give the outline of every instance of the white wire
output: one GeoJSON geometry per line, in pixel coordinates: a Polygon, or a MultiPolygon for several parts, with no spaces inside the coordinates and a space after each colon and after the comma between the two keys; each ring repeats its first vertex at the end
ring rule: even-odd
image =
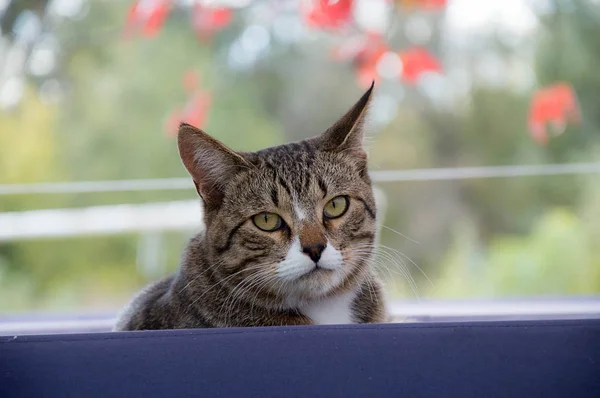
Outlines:
{"type": "MultiPolygon", "coordinates": [[[[510,178],[530,176],[552,176],[589,174],[600,173],[600,162],[592,162],[590,163],[579,163],[505,166],[446,168],[374,171],[370,173],[373,181],[383,183],[409,181],[431,181],[500,178],[510,178]]],[[[0,185],[0,196],[12,195],[39,194],[91,193],[108,192],[155,191],[166,190],[185,190],[194,188],[190,178],[166,178],[160,179],[114,180],[48,183],[20,184],[8,184],[0,185]]]]}
{"type": "Polygon", "coordinates": [[[10,184],[0,185],[0,196],[5,195],[38,194],[90,193],[109,192],[122,192],[164,190],[183,190],[192,188],[193,184],[189,178],[167,178],[163,179],[148,179],[126,180],[83,181],[77,182],[44,183],[22,184],[10,184]]]}
{"type": "Polygon", "coordinates": [[[445,168],[379,171],[371,172],[373,180],[379,182],[412,181],[430,181],[475,179],[494,178],[509,178],[529,176],[551,176],[581,174],[589,174],[600,173],[600,162],[594,162],[592,163],[578,163],[556,164],[532,165],[499,166],[479,167],[445,168]]]}

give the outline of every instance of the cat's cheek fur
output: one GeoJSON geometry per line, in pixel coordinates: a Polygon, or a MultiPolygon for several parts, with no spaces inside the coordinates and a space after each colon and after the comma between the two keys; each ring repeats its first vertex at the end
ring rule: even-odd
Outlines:
{"type": "Polygon", "coordinates": [[[321,255],[319,262],[319,266],[326,269],[333,270],[339,270],[342,266],[343,260],[341,252],[333,247],[329,241],[326,247],[321,255]]]}
{"type": "Polygon", "coordinates": [[[314,265],[313,261],[303,254],[301,250],[301,246],[299,238],[295,237],[292,242],[284,260],[277,265],[277,275],[283,282],[293,282],[313,269],[314,265]]]}

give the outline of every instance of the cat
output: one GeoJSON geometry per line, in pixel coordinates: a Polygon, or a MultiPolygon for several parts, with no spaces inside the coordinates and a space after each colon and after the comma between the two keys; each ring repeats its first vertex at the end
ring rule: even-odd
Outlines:
{"type": "Polygon", "coordinates": [[[372,268],[376,230],[376,207],[363,144],[365,114],[373,92],[373,84],[352,108],[320,136],[255,152],[236,152],[192,125],[181,123],[178,135],[180,158],[191,176],[203,203],[205,229],[191,240],[184,252],[178,272],[148,286],[135,296],[119,316],[114,331],[134,330],[361,323],[380,323],[388,320],[381,283],[372,268]]]}

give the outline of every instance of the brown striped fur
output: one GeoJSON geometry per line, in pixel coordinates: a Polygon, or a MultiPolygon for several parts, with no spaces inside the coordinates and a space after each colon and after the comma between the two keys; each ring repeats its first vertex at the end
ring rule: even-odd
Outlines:
{"type": "Polygon", "coordinates": [[[371,97],[372,86],[349,111],[322,135],[299,142],[269,148],[256,152],[235,152],[203,132],[187,124],[181,125],[178,137],[179,148],[182,160],[192,177],[204,205],[205,231],[191,239],[184,253],[179,272],[149,286],[137,295],[121,314],[114,330],[133,330],[212,327],[297,325],[316,323],[302,308],[352,292],[350,305],[350,323],[384,322],[386,317],[380,282],[371,269],[372,249],[375,239],[376,206],[367,168],[367,158],[362,146],[364,114],[371,97]],[[340,256],[341,266],[334,270],[319,268],[291,280],[281,278],[285,270],[295,273],[294,262],[285,263],[295,244],[312,247],[331,245],[330,254],[340,256]],[[263,232],[252,223],[251,216],[265,211],[279,214],[286,225],[274,232],[263,232]],[[322,213],[326,202],[340,194],[349,197],[349,208],[341,218],[327,220],[322,213]]]}

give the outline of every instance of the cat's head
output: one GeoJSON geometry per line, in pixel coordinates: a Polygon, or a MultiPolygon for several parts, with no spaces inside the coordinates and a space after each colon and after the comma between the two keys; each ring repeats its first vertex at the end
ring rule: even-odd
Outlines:
{"type": "Polygon", "coordinates": [[[211,272],[216,272],[221,280],[227,279],[229,285],[245,283],[247,287],[287,300],[305,300],[324,296],[335,291],[343,292],[356,287],[367,274],[376,232],[376,206],[367,167],[367,156],[363,146],[363,124],[373,87],[371,87],[350,110],[320,136],[294,143],[269,148],[255,152],[236,152],[193,126],[182,124],[178,136],[179,151],[184,164],[191,175],[204,205],[206,230],[205,238],[210,250],[211,272]]]}

